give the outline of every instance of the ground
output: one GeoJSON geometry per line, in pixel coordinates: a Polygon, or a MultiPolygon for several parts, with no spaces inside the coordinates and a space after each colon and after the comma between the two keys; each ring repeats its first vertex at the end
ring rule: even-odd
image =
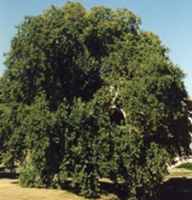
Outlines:
{"type": "MultiPolygon", "coordinates": [[[[85,198],[78,196],[77,195],[67,191],[58,190],[50,189],[41,189],[27,188],[23,188],[18,185],[18,183],[17,179],[0,178],[0,200],[85,200],[85,198]]],[[[170,173],[171,174],[166,177],[165,182],[162,186],[161,199],[159,200],[191,200],[192,198],[192,170],[191,170],[184,168],[173,168],[175,169],[171,169],[170,173]]],[[[103,196],[98,200],[108,200],[117,199],[116,197],[109,195],[107,196],[103,196]]]]}
{"type": "Polygon", "coordinates": [[[0,179],[0,200],[83,200],[85,199],[69,192],[59,190],[43,189],[39,189],[23,188],[19,186],[17,180],[15,179],[0,179]]]}
{"type": "MultiPolygon", "coordinates": [[[[7,178],[1,178],[0,181],[0,200],[86,200],[86,199],[75,194],[67,191],[54,189],[42,189],[28,188],[24,188],[20,186],[19,187],[18,181],[17,179],[7,178]]],[[[108,195],[104,195],[100,198],[97,200],[114,200],[118,199],[112,194],[106,194],[108,195]]]]}
{"type": "MultiPolygon", "coordinates": [[[[177,167],[179,168],[174,168],[170,170],[170,174],[165,178],[165,181],[163,185],[162,184],[161,199],[159,200],[192,200],[192,169],[190,169],[189,168],[189,167],[177,167]]],[[[192,167],[192,164],[190,163],[190,168],[192,167]]]]}

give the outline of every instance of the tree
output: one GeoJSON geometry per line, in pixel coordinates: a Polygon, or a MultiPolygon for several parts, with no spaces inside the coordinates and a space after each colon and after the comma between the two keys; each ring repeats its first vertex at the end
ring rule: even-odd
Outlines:
{"type": "Polygon", "coordinates": [[[188,108],[185,101],[188,96],[183,83],[183,72],[169,60],[167,47],[163,46],[158,36],[149,32],[143,32],[140,27],[140,19],[127,9],[120,9],[114,10],[100,6],[87,11],[81,4],[69,2],[63,8],[52,7],[35,17],[26,17],[22,24],[18,26],[17,35],[12,39],[11,47],[6,59],[7,70],[0,81],[1,86],[0,101],[0,118],[1,158],[6,165],[18,163],[23,166],[19,177],[22,185],[29,186],[46,187],[60,185],[64,182],[68,182],[85,196],[90,197],[96,197],[99,193],[99,179],[103,177],[109,178],[117,185],[118,189],[126,193],[128,199],[144,200],[149,198],[154,199],[161,181],[166,172],[166,164],[171,156],[189,154],[190,133],[190,124],[188,118],[188,108]]]}

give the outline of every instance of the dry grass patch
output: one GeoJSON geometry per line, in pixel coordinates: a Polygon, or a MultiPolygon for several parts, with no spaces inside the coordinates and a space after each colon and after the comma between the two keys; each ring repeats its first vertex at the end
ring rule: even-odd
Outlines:
{"type": "Polygon", "coordinates": [[[23,188],[18,185],[17,180],[9,179],[0,179],[0,200],[85,200],[85,198],[81,197],[69,192],[60,190],[46,189],[41,189],[27,188],[23,188]]]}
{"type": "Polygon", "coordinates": [[[169,175],[164,179],[167,180],[168,180],[172,178],[177,178],[181,177],[192,178],[192,170],[190,170],[182,168],[174,168],[169,171],[169,175]]]}
{"type": "MultiPolygon", "coordinates": [[[[46,189],[28,188],[24,188],[19,185],[17,179],[11,179],[3,178],[5,179],[0,179],[0,200],[86,200],[86,199],[73,193],[64,190],[50,189],[46,189]]],[[[103,195],[97,200],[114,200],[118,199],[115,195],[111,194],[105,194],[107,195],[103,195]]]]}

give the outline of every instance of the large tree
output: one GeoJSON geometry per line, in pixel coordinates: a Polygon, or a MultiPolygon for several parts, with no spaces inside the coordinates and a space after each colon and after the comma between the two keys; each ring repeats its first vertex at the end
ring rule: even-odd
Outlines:
{"type": "Polygon", "coordinates": [[[117,184],[119,188],[125,192],[128,198],[143,199],[155,198],[153,194],[158,194],[156,189],[166,172],[167,157],[189,153],[190,133],[190,127],[186,102],[187,94],[183,82],[183,73],[169,58],[167,49],[155,34],[141,30],[140,25],[140,19],[127,9],[120,9],[114,10],[103,7],[95,7],[87,11],[81,4],[69,2],[63,8],[51,7],[38,16],[25,18],[22,24],[18,26],[17,35],[12,39],[11,47],[6,59],[7,70],[1,79],[0,108],[0,119],[1,157],[3,162],[9,166],[15,163],[22,165],[20,177],[21,183],[28,186],[47,186],[61,184],[69,180],[72,182],[72,186],[79,190],[86,196],[97,196],[99,191],[99,178],[107,177],[117,184]]]}

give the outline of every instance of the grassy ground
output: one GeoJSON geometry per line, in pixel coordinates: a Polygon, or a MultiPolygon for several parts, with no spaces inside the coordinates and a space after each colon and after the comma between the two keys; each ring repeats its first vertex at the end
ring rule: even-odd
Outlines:
{"type": "Polygon", "coordinates": [[[180,178],[178,177],[192,178],[192,170],[187,169],[183,168],[175,168],[170,170],[170,174],[165,178],[166,181],[172,178],[180,178]]]}
{"type": "MultiPolygon", "coordinates": [[[[75,194],[64,190],[48,189],[44,189],[26,188],[22,188],[22,187],[18,185],[18,181],[17,179],[7,178],[1,178],[0,181],[0,200],[86,200],[86,199],[75,194]]],[[[113,194],[105,194],[107,195],[103,195],[97,200],[115,200],[118,198],[113,194]]]]}
{"type": "Polygon", "coordinates": [[[35,189],[23,188],[19,186],[16,179],[1,179],[0,182],[0,200],[85,200],[85,199],[69,192],[56,190],[46,189],[35,189]]]}
{"type": "Polygon", "coordinates": [[[192,173],[191,164],[184,164],[186,165],[181,165],[175,168],[170,170],[170,174],[165,178],[165,181],[163,185],[162,186],[161,199],[159,200],[192,200],[192,173]]]}
{"type": "MultiPolygon", "coordinates": [[[[67,191],[48,189],[39,189],[23,188],[18,185],[17,179],[13,179],[1,178],[0,181],[0,200],[85,200],[85,198],[78,196],[77,195],[67,191]]],[[[183,166],[184,168],[181,166],[177,167],[179,168],[171,169],[170,173],[171,174],[166,177],[165,182],[163,185],[163,191],[161,196],[161,200],[192,200],[192,170],[190,170],[188,166],[183,166]]],[[[110,194],[109,195],[103,196],[98,200],[108,200],[117,199],[114,195],[110,194]]]]}
{"type": "Polygon", "coordinates": [[[182,164],[177,167],[179,170],[180,168],[183,169],[192,170],[192,163],[188,163],[190,162],[182,164]]]}

